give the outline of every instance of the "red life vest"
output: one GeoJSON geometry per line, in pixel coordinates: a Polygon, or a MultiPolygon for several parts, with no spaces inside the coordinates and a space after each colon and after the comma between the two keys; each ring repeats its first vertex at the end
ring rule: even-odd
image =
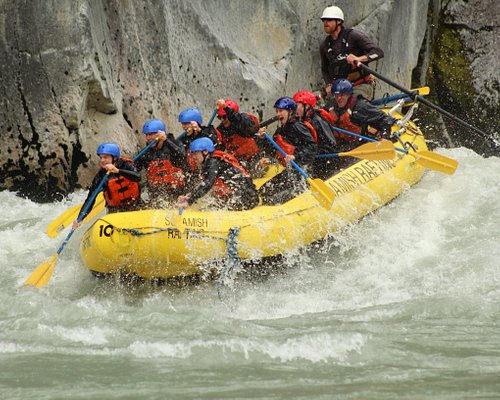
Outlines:
{"type": "MultiPolygon", "coordinates": [[[[246,170],[238,161],[234,156],[228,153],[219,150],[215,150],[212,154],[212,157],[220,159],[232,165],[239,170],[246,176],[250,178],[250,174],[246,170]]],[[[221,199],[225,199],[229,198],[233,191],[221,178],[217,178],[215,181],[212,189],[214,194],[221,199]]]]}
{"type": "Polygon", "coordinates": [[[185,178],[184,171],[180,168],[176,167],[172,164],[170,160],[154,160],[149,163],[147,171],[147,178],[148,184],[154,186],[158,186],[162,185],[167,188],[174,189],[184,186],[185,182],[185,178]]]}
{"type": "Polygon", "coordinates": [[[319,108],[319,112],[320,116],[326,120],[331,124],[333,125],[334,124],[334,120],[331,114],[327,111],[325,109],[319,108]]]}
{"type": "MultiPolygon", "coordinates": [[[[356,102],[356,99],[352,96],[347,104],[344,112],[337,114],[333,108],[330,112],[333,121],[332,125],[342,129],[350,131],[357,134],[361,134],[361,127],[351,122],[350,117],[352,113],[351,109],[356,102]]],[[[353,136],[334,130],[334,136],[344,141],[351,142],[356,142],[360,140],[353,136]]]]}
{"type": "MultiPolygon", "coordinates": [[[[254,138],[247,137],[243,137],[238,134],[234,134],[230,136],[223,138],[221,142],[227,152],[233,155],[238,159],[247,160],[251,158],[257,154],[261,151],[256,142],[254,138]]],[[[257,117],[249,112],[245,112],[254,122],[258,127],[259,121],[257,117]]]]}
{"type": "Polygon", "coordinates": [[[317,133],[315,129],[309,121],[302,121],[307,127],[309,130],[311,134],[311,135],[316,143],[318,144],[318,138],[317,133]]]}
{"type": "MultiPolygon", "coordinates": [[[[108,179],[107,184],[103,192],[104,197],[106,201],[106,206],[113,207],[125,206],[133,204],[136,200],[140,198],[140,190],[139,183],[128,179],[123,176],[117,175],[108,179]]],[[[122,159],[133,164],[133,160],[128,158],[123,157],[122,159]]]]}
{"type": "Polygon", "coordinates": [[[223,140],[223,145],[227,152],[233,155],[238,159],[247,160],[251,158],[260,152],[260,149],[255,140],[256,139],[243,137],[237,134],[233,134],[232,136],[228,138],[223,140]]]}
{"type": "MultiPolygon", "coordinates": [[[[275,141],[284,152],[289,155],[294,155],[295,147],[295,146],[287,142],[283,139],[282,135],[278,134],[274,135],[274,137],[275,141]]],[[[281,152],[277,151],[277,154],[281,161],[282,165],[286,165],[285,159],[281,152]]]]}

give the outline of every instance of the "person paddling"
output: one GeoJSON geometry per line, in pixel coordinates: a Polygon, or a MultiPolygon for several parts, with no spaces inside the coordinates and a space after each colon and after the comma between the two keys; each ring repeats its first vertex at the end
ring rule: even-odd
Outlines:
{"type": "MultiPolygon", "coordinates": [[[[282,97],[275,102],[274,106],[280,125],[274,134],[272,138],[287,155],[284,158],[267,139],[259,138],[259,144],[262,149],[265,156],[261,160],[261,164],[269,163],[269,157],[273,157],[277,156],[286,167],[283,171],[268,181],[258,190],[264,204],[269,205],[281,204],[291,199],[300,193],[304,191],[307,187],[305,179],[296,168],[292,168],[289,164],[292,159],[302,168],[306,169],[314,162],[318,149],[317,143],[312,135],[316,133],[303,123],[297,119],[296,115],[297,105],[293,99],[289,97],[282,97]]],[[[259,131],[260,136],[264,134],[266,128],[261,128],[259,131]]]]}
{"type": "Polygon", "coordinates": [[[215,208],[224,208],[230,210],[242,210],[254,208],[259,202],[258,194],[249,174],[241,165],[235,157],[220,150],[216,150],[213,142],[209,138],[203,137],[193,141],[190,145],[190,153],[194,164],[198,173],[198,181],[193,180],[195,185],[190,194],[179,196],[178,203],[179,208],[184,209],[188,207],[206,195],[210,192],[213,194],[214,204],[215,208]]]}
{"type": "MultiPolygon", "coordinates": [[[[332,92],[334,96],[334,102],[333,106],[330,110],[330,114],[333,120],[332,125],[339,128],[358,134],[371,137],[377,140],[384,138],[390,138],[391,128],[396,121],[396,119],[388,115],[362,97],[353,95],[353,86],[348,80],[342,79],[334,82],[332,92]]],[[[339,152],[352,150],[360,144],[360,139],[353,136],[335,131],[335,135],[337,139],[339,152]]]]}
{"type": "Polygon", "coordinates": [[[216,147],[220,147],[221,138],[220,134],[212,125],[208,126],[202,126],[203,121],[201,112],[196,108],[189,108],[184,110],[179,114],[178,119],[185,133],[179,136],[178,140],[185,148],[186,152],[189,152],[190,143],[199,138],[205,137],[209,138],[216,147]]]}
{"type": "Polygon", "coordinates": [[[149,199],[149,203],[157,207],[163,206],[162,202],[174,202],[183,189],[186,181],[185,172],[188,169],[186,156],[186,152],[183,145],[177,142],[172,134],[167,134],[167,128],[164,122],[158,118],[145,122],[142,130],[148,144],[157,139],[157,144],[152,145],[141,158],[137,160],[136,165],[139,171],[146,170],[146,176],[149,199]]]}
{"type": "Polygon", "coordinates": [[[107,179],[103,186],[103,192],[107,209],[109,213],[134,210],[139,206],[141,199],[141,194],[139,184],[141,176],[131,160],[125,159],[120,157],[120,150],[118,144],[108,142],[100,145],[95,153],[99,156],[99,161],[100,167],[91,184],[88,195],[77,218],[73,223],[73,230],[79,227],[84,218],[91,210],[95,202],[95,196],[92,195],[100,185],[102,180],[109,174],[107,179]],[[79,215],[85,210],[90,199],[93,199],[85,214],[79,215]]]}
{"type": "MultiPolygon", "coordinates": [[[[337,146],[335,138],[335,132],[332,128],[333,119],[329,113],[323,109],[316,108],[317,100],[316,96],[310,91],[299,91],[293,96],[293,100],[297,103],[297,117],[306,124],[310,124],[317,133],[318,145],[318,154],[325,154],[337,152],[337,146]]],[[[312,170],[312,175],[322,179],[326,179],[333,175],[334,171],[339,168],[339,158],[316,158],[313,163],[312,170]]]]}
{"type": "Polygon", "coordinates": [[[249,113],[239,112],[239,106],[237,102],[231,99],[225,100],[221,98],[217,100],[216,104],[218,108],[217,117],[221,122],[217,128],[221,135],[222,140],[221,142],[223,150],[236,157],[243,166],[253,174],[257,169],[258,165],[260,149],[255,140],[255,135],[258,129],[259,122],[256,116],[249,113]]]}

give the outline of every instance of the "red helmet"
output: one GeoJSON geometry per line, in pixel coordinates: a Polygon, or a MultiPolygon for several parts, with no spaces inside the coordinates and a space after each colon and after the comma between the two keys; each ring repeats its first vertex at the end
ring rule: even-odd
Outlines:
{"type": "Polygon", "coordinates": [[[315,95],[310,91],[299,91],[293,96],[293,100],[298,103],[308,104],[309,105],[313,108],[316,106],[317,100],[315,95]]]}
{"type": "MultiPolygon", "coordinates": [[[[237,102],[233,100],[229,99],[227,100],[225,100],[226,106],[232,109],[236,112],[239,112],[239,106],[237,102]]],[[[221,116],[226,115],[226,111],[222,108],[219,108],[217,112],[217,115],[221,116]]]]}

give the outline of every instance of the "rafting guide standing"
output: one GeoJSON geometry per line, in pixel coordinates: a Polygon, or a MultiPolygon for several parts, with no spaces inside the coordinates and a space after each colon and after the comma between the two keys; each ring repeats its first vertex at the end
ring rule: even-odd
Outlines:
{"type": "Polygon", "coordinates": [[[344,13],[338,6],[330,6],[324,9],[321,19],[323,22],[324,30],[328,35],[320,46],[321,68],[327,95],[331,96],[331,87],[334,81],[338,79],[347,79],[352,83],[355,96],[361,95],[368,100],[373,99],[375,81],[372,75],[357,67],[358,62],[366,64],[384,57],[383,51],[373,43],[373,41],[360,31],[350,28],[345,28],[344,23],[344,13]]]}

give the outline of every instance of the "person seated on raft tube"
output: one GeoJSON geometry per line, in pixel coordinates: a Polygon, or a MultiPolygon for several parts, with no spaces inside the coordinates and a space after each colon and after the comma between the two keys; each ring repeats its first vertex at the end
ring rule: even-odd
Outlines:
{"type": "Polygon", "coordinates": [[[179,196],[178,201],[178,206],[183,209],[188,207],[211,191],[215,198],[215,207],[238,211],[242,210],[251,209],[257,206],[259,202],[258,193],[253,182],[250,177],[249,173],[245,170],[234,156],[219,150],[215,150],[214,143],[208,138],[205,137],[194,140],[190,145],[190,153],[199,173],[200,182],[195,186],[190,194],[179,196]]]}
{"type": "MultiPolygon", "coordinates": [[[[388,115],[365,99],[361,96],[354,96],[352,84],[348,80],[342,79],[334,82],[332,90],[334,94],[334,102],[333,106],[330,110],[330,114],[333,120],[332,126],[365,136],[369,136],[377,140],[384,138],[390,138],[392,124],[393,125],[397,120],[388,115]]],[[[342,152],[351,150],[359,145],[362,139],[334,130],[338,146],[338,152],[342,152]]]]}
{"type": "Polygon", "coordinates": [[[333,82],[339,79],[346,79],[350,81],[355,88],[354,92],[356,96],[360,95],[369,100],[373,100],[375,81],[373,76],[367,73],[361,68],[357,67],[358,62],[366,64],[384,57],[384,52],[377,46],[373,42],[370,38],[363,33],[354,29],[344,27],[344,13],[338,6],[330,6],[325,8],[321,17],[323,24],[324,30],[328,35],[320,46],[321,70],[326,85],[325,90],[328,96],[330,95],[333,82]]]}
{"type": "MultiPolygon", "coordinates": [[[[274,141],[283,149],[287,156],[283,157],[272,145],[266,138],[259,138],[259,145],[263,150],[264,154],[270,157],[278,157],[286,168],[281,172],[268,181],[259,189],[259,193],[262,199],[263,204],[268,205],[272,205],[281,204],[290,200],[302,192],[307,188],[306,182],[302,175],[294,168],[290,164],[290,160],[294,160],[302,169],[307,170],[313,163],[318,152],[318,147],[310,128],[296,118],[297,105],[293,99],[289,97],[282,97],[277,100],[274,106],[280,125],[273,135],[274,141]]],[[[261,163],[263,166],[270,163],[269,158],[261,158],[261,163]]],[[[261,128],[258,133],[262,136],[266,128],[261,128]]]]}
{"type": "Polygon", "coordinates": [[[202,114],[197,108],[189,108],[182,111],[179,115],[178,120],[181,124],[184,133],[180,135],[177,139],[185,148],[186,152],[189,152],[189,148],[191,143],[198,138],[207,137],[214,143],[214,146],[219,147],[221,140],[221,134],[211,125],[207,127],[202,125],[202,114]]]}
{"type": "MultiPolygon", "coordinates": [[[[322,109],[316,108],[317,100],[316,96],[310,91],[299,91],[292,97],[297,105],[297,117],[306,124],[310,124],[317,134],[318,154],[336,153],[337,151],[335,136],[335,132],[332,128],[331,124],[333,120],[330,114],[326,110],[322,109]]],[[[332,176],[335,171],[339,169],[339,157],[330,157],[326,158],[316,158],[312,165],[312,176],[326,179],[332,176]]]]}
{"type": "Polygon", "coordinates": [[[80,210],[78,217],[73,223],[73,229],[78,228],[82,224],[76,221],[81,221],[90,213],[95,202],[95,196],[86,213],[82,214],[90,199],[93,195],[108,172],[110,173],[107,180],[102,187],[107,209],[109,213],[124,211],[132,211],[139,207],[141,200],[141,194],[139,184],[141,176],[134,165],[132,160],[120,158],[120,150],[118,145],[114,143],[104,143],[98,146],[96,153],[99,157],[99,161],[100,167],[91,184],[88,195],[80,210]]]}
{"type": "Polygon", "coordinates": [[[241,164],[254,176],[259,169],[260,149],[256,143],[255,136],[258,130],[258,126],[259,122],[256,116],[249,113],[240,113],[238,103],[230,99],[219,99],[215,102],[218,108],[217,117],[221,122],[217,129],[221,135],[221,140],[222,150],[236,157],[241,164]]]}
{"type": "Polygon", "coordinates": [[[183,145],[177,142],[171,133],[167,134],[167,128],[164,122],[159,119],[153,119],[144,123],[142,131],[148,144],[158,138],[158,142],[148,149],[136,162],[138,171],[145,170],[149,199],[149,203],[153,204],[157,207],[162,207],[162,201],[174,202],[184,189],[186,179],[184,171],[188,169],[186,152],[183,145]]]}

